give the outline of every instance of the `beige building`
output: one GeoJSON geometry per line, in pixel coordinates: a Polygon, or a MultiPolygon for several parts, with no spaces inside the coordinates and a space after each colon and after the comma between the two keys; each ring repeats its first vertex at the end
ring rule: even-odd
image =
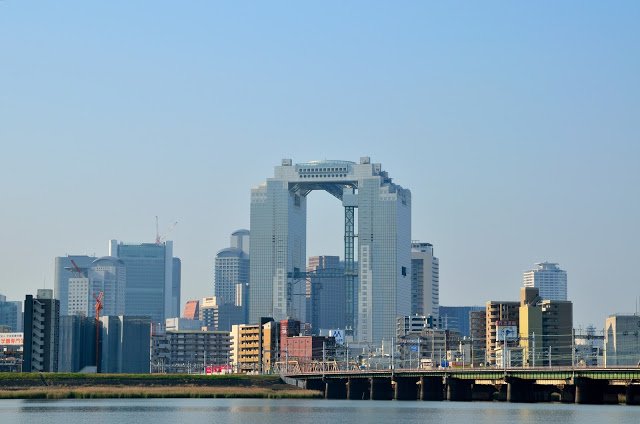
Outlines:
{"type": "Polygon", "coordinates": [[[572,302],[568,301],[550,300],[542,299],[539,295],[539,289],[532,287],[522,287],[521,291],[519,313],[519,344],[523,351],[523,365],[532,366],[544,366],[571,365],[574,359],[573,348],[573,337],[572,302]]]}
{"type": "Polygon", "coordinates": [[[633,315],[612,315],[607,318],[605,322],[604,349],[605,347],[604,362],[606,367],[617,366],[635,366],[640,365],[640,315],[635,314],[633,315]]]}
{"type": "Polygon", "coordinates": [[[232,366],[236,372],[245,373],[259,373],[268,371],[278,359],[278,352],[277,339],[278,333],[276,329],[277,325],[274,321],[270,321],[263,324],[247,324],[233,325],[231,332],[231,354],[232,366]]]}

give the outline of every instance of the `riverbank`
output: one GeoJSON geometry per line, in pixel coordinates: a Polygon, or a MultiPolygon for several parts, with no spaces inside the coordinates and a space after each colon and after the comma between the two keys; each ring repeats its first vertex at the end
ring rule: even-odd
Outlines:
{"type": "Polygon", "coordinates": [[[38,373],[10,374],[0,374],[0,399],[86,399],[109,398],[290,398],[310,399],[322,397],[322,393],[318,391],[302,389],[285,384],[276,376],[223,375],[219,376],[190,375],[142,374],[86,374],[38,373]]]}

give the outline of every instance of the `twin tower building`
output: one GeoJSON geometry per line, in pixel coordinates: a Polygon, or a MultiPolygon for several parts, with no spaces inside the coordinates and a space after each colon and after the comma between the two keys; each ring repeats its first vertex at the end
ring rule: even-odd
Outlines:
{"type": "Polygon", "coordinates": [[[410,315],[412,303],[411,270],[411,191],[395,184],[379,163],[372,163],[368,157],[362,157],[359,162],[329,160],[295,164],[289,159],[284,159],[271,178],[251,191],[250,230],[251,234],[250,255],[249,322],[260,322],[261,317],[271,317],[277,320],[303,318],[306,287],[307,197],[313,190],[325,190],[341,202],[344,208],[344,279],[346,287],[346,299],[335,299],[344,303],[346,329],[360,342],[379,343],[395,336],[396,316],[410,315]]]}

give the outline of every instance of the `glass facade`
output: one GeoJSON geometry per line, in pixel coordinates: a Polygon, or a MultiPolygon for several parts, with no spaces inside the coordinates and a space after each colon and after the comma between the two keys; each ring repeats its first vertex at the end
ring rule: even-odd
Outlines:
{"type": "Polygon", "coordinates": [[[567,301],[567,273],[563,270],[555,263],[544,262],[535,264],[536,269],[525,272],[523,276],[523,287],[534,287],[539,289],[539,294],[542,299],[567,301]]]}
{"type": "Polygon", "coordinates": [[[112,240],[110,244],[110,256],[116,257],[124,263],[126,271],[125,315],[149,316],[154,323],[164,323],[166,318],[179,317],[179,286],[180,272],[174,272],[174,265],[179,266],[179,260],[172,256],[172,242],[168,241],[161,244],[150,243],[136,244],[125,244],[112,240]]]}
{"type": "Polygon", "coordinates": [[[371,164],[368,158],[361,158],[360,163],[341,161],[322,161],[292,165],[291,160],[283,160],[282,166],[276,167],[274,177],[267,179],[266,183],[251,191],[251,223],[249,321],[256,322],[263,316],[270,316],[277,320],[288,318],[305,319],[304,305],[305,279],[291,278],[296,272],[305,270],[306,246],[306,195],[313,190],[324,190],[343,201],[344,206],[357,207],[359,286],[357,291],[356,338],[361,341],[378,343],[385,339],[390,341],[395,334],[395,319],[397,315],[409,315],[411,307],[411,191],[394,184],[379,164],[371,164]]]}

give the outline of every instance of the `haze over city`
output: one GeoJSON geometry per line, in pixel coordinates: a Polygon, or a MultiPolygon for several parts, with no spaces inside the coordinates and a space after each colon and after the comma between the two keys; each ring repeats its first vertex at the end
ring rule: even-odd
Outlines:
{"type": "MultiPolygon", "coordinates": [[[[566,272],[576,327],[594,324],[600,328],[609,313],[634,311],[640,287],[635,266],[639,250],[640,129],[640,41],[637,29],[640,7],[636,2],[537,4],[469,3],[459,10],[433,3],[410,2],[399,5],[365,2],[333,3],[319,5],[275,3],[246,5],[206,3],[183,6],[161,1],[152,4],[61,2],[32,5],[8,1],[0,2],[0,142],[0,180],[2,236],[0,293],[18,301],[42,287],[53,288],[53,257],[69,254],[106,255],[109,238],[141,243],[155,240],[155,216],[160,216],[160,231],[179,221],[168,238],[174,241],[174,254],[182,259],[182,299],[201,298],[212,290],[214,253],[227,246],[230,232],[249,227],[249,191],[270,176],[283,157],[297,162],[327,159],[358,161],[361,156],[369,156],[412,193],[412,238],[432,243],[440,260],[440,305],[481,305],[489,299],[517,299],[523,271],[542,261],[558,262],[566,272]]],[[[343,211],[340,203],[322,191],[309,195],[307,255],[343,255],[343,211]]]]}

